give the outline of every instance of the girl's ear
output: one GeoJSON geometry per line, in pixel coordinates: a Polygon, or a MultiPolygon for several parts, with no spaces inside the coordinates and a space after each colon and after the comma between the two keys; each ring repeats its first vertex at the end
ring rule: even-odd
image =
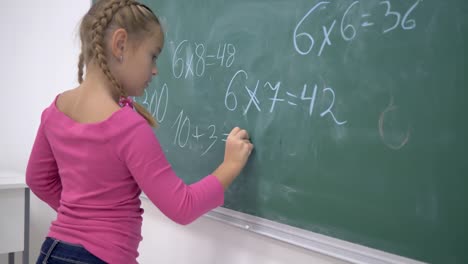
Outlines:
{"type": "Polygon", "coordinates": [[[112,36],[111,42],[111,46],[112,54],[117,60],[121,60],[122,57],[124,53],[126,47],[128,43],[128,35],[125,29],[121,28],[120,28],[116,30],[115,30],[112,36]]]}

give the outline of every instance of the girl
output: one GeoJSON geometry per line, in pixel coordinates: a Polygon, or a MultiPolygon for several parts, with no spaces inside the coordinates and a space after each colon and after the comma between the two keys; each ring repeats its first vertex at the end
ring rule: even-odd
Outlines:
{"type": "Polygon", "coordinates": [[[142,107],[131,100],[129,96],[140,96],[158,70],[155,62],[163,47],[163,33],[158,19],[148,7],[133,0],[102,0],[95,3],[81,21],[80,32],[82,48],[79,60],[78,80],[80,84],[77,88],[61,93],[42,114],[41,122],[28,164],[26,178],[27,184],[36,195],[57,211],[57,218],[52,223],[36,263],[136,263],[138,245],[141,240],[142,209],[139,197],[142,190],[167,217],[180,224],[188,224],[208,211],[223,204],[224,191],[238,175],[246,163],[253,147],[245,130],[234,128],[227,137],[224,161],[212,174],[189,186],[176,176],[167,160],[151,128],[155,123],[153,117],[142,107]],[[86,66],[86,74],[83,80],[83,66],[86,66]]]}

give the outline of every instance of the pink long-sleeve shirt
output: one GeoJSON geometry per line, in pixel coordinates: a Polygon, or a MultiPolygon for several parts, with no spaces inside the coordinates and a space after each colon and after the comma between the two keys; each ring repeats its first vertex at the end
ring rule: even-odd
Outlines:
{"type": "Polygon", "coordinates": [[[27,168],[26,179],[28,185],[35,194],[57,211],[57,218],[51,225],[48,236],[71,243],[82,245],[93,254],[106,262],[114,264],[125,263],[136,263],[138,245],[141,239],[142,212],[140,197],[141,191],[169,218],[180,224],[187,224],[212,209],[223,204],[224,194],[222,185],[215,176],[209,175],[194,184],[186,185],[174,172],[166,159],[161,147],[151,128],[143,118],[129,106],[124,106],[102,122],[89,124],[78,123],[67,116],[56,107],[55,100],[42,114],[40,124],[27,168]]]}

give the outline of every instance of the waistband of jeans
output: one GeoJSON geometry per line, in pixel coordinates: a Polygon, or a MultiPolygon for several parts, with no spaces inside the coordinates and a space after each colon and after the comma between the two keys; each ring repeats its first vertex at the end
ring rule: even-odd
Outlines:
{"type": "Polygon", "coordinates": [[[75,244],[60,240],[50,237],[47,237],[46,239],[47,243],[48,243],[52,244],[54,241],[58,241],[59,244],[63,244],[69,246],[81,248],[85,248],[83,246],[79,244],[75,244]]]}

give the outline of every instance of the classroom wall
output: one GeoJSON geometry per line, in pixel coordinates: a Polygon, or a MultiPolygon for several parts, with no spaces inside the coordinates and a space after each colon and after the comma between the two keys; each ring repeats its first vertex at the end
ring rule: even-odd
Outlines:
{"type": "MultiPolygon", "coordinates": [[[[76,85],[75,75],[78,52],[78,43],[75,36],[78,22],[82,15],[89,7],[90,1],[86,0],[75,1],[53,0],[16,0],[14,1],[1,1],[0,14],[0,87],[1,91],[0,100],[1,125],[0,134],[0,170],[17,171],[24,174],[26,164],[40,119],[41,110],[50,104],[55,95],[62,90],[76,85]]],[[[49,207],[32,195],[31,200],[31,223],[30,263],[34,263],[42,241],[55,214],[49,207]]],[[[8,263],[6,255],[0,255],[0,264],[8,263]]],[[[16,254],[16,263],[20,263],[20,254],[16,254]]],[[[1,212],[0,217],[7,217],[7,212],[1,212]]]]}
{"type": "MultiPolygon", "coordinates": [[[[1,98],[0,109],[2,116],[2,128],[0,132],[0,170],[13,170],[24,173],[26,164],[38,125],[41,111],[47,106],[60,91],[76,86],[76,68],[79,44],[76,34],[78,22],[89,7],[90,1],[86,0],[75,1],[53,0],[18,0],[16,1],[3,1],[0,10],[0,56],[1,62],[0,67],[1,98]]],[[[255,234],[203,217],[188,226],[180,226],[167,219],[148,201],[144,199],[143,204],[145,211],[143,229],[144,240],[140,245],[140,263],[173,263],[177,264],[194,263],[206,264],[217,263],[229,264],[258,263],[278,264],[283,263],[343,263],[337,260],[255,234]]],[[[35,263],[39,248],[51,222],[56,214],[32,194],[31,201],[31,222],[30,263],[35,263]]],[[[7,263],[7,255],[0,255],[0,263],[7,263]]],[[[17,264],[21,258],[17,253],[17,264]]],[[[0,217],[7,217],[4,212],[0,217]]]]}

